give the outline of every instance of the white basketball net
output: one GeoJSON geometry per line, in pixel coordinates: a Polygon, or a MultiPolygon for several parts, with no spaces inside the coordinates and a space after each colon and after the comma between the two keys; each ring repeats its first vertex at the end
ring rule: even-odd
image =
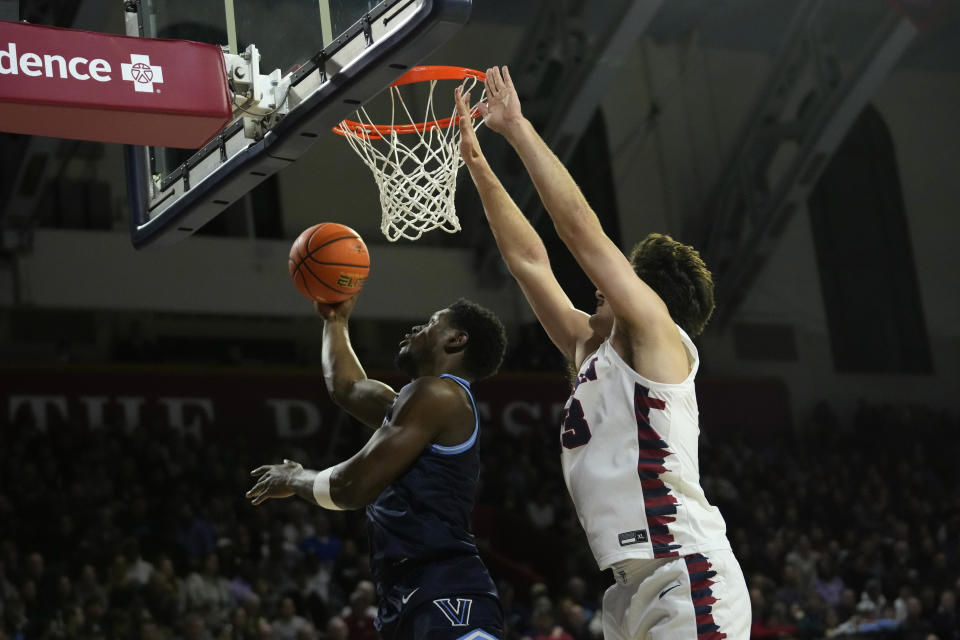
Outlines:
{"type": "MultiPolygon", "coordinates": [[[[424,118],[414,120],[397,86],[389,87],[391,100],[391,130],[380,135],[364,107],[356,111],[356,121],[363,126],[351,128],[343,121],[338,126],[343,136],[372,172],[378,187],[382,210],[381,231],[391,243],[401,238],[416,240],[425,232],[438,228],[449,233],[459,232],[461,228],[456,214],[454,200],[458,170],[463,164],[459,148],[460,136],[455,107],[450,117],[449,126],[433,126],[421,131],[399,134],[392,129],[396,122],[398,108],[409,124],[438,121],[432,97],[438,80],[431,80],[424,118]]],[[[477,82],[477,78],[469,76],[463,82],[463,92],[467,94],[477,82]]],[[[482,124],[481,118],[474,112],[474,130],[482,124]]],[[[479,100],[485,100],[485,90],[479,100]]]]}

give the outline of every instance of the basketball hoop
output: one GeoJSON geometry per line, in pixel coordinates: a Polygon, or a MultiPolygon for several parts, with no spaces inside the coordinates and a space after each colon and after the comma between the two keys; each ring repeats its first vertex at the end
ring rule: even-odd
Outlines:
{"type": "MultiPolygon", "coordinates": [[[[356,113],[357,120],[343,120],[333,131],[344,138],[372,171],[379,190],[382,212],[381,231],[390,242],[403,238],[416,241],[424,232],[439,228],[448,233],[454,233],[460,230],[454,202],[457,172],[463,164],[459,150],[460,135],[455,105],[449,117],[438,118],[434,101],[434,89],[440,80],[459,80],[465,94],[485,78],[485,73],[465,68],[445,66],[422,66],[413,68],[389,87],[391,103],[391,124],[375,125],[363,106],[356,113]],[[423,121],[415,120],[405,102],[399,87],[416,83],[430,83],[423,121]]],[[[475,105],[471,110],[475,129],[482,123],[475,105]]],[[[478,104],[484,100],[486,92],[482,92],[478,104]]]]}

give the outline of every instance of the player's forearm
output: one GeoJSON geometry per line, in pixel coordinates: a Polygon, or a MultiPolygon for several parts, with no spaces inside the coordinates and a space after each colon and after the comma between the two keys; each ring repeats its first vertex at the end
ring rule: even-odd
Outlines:
{"type": "Polygon", "coordinates": [[[528,263],[547,262],[548,258],[542,240],[488,165],[484,162],[481,166],[470,167],[470,172],[479,194],[487,218],[499,250],[510,270],[516,275],[516,270],[528,263]]]}
{"type": "Polygon", "coordinates": [[[524,119],[518,123],[507,132],[506,137],[520,157],[530,176],[545,207],[562,239],[575,238],[587,227],[598,223],[596,216],[568,171],[536,131],[531,123],[524,119]]]}
{"type": "Polygon", "coordinates": [[[289,482],[289,488],[295,495],[312,504],[317,505],[314,493],[314,485],[318,472],[310,469],[301,469],[299,472],[293,475],[289,482]]]}
{"type": "Polygon", "coordinates": [[[349,397],[349,392],[356,383],[367,378],[364,370],[352,348],[349,338],[347,320],[338,318],[324,321],[322,356],[323,368],[325,381],[328,392],[333,399],[339,403],[349,397]]]}

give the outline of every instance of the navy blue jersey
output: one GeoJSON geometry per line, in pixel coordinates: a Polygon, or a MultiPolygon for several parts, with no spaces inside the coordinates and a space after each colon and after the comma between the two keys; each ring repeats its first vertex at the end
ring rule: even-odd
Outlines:
{"type": "MultiPolygon", "coordinates": [[[[462,386],[470,397],[474,409],[475,427],[469,439],[458,446],[448,447],[432,444],[425,449],[406,473],[390,484],[366,510],[369,522],[372,572],[378,582],[392,583],[394,574],[405,572],[403,564],[416,565],[433,560],[461,555],[477,555],[477,550],[470,523],[480,468],[478,445],[479,419],[468,381],[444,373],[441,377],[450,378],[462,386]]],[[[387,414],[385,421],[392,419],[392,408],[387,414]]]]}
{"type": "MultiPolygon", "coordinates": [[[[495,639],[502,636],[503,619],[496,589],[478,553],[470,525],[480,468],[480,422],[469,381],[444,373],[440,378],[450,378],[466,391],[473,406],[474,428],[466,442],[452,447],[430,444],[420,455],[407,472],[392,482],[366,510],[370,531],[370,566],[381,598],[376,625],[383,640],[407,640],[411,638],[460,638],[467,632],[479,640],[495,639]]],[[[394,416],[392,408],[387,414],[386,422],[394,416]]]]}

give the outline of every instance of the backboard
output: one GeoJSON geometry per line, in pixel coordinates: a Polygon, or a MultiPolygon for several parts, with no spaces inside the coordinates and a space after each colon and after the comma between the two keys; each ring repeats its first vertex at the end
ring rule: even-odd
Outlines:
{"type": "Polygon", "coordinates": [[[258,0],[220,0],[209,2],[190,0],[130,0],[125,3],[127,34],[142,37],[183,39],[222,45],[231,88],[235,92],[233,120],[200,150],[128,146],[126,154],[131,239],[135,247],[172,243],[186,238],[264,180],[300,158],[320,136],[332,135],[331,129],[451,37],[468,19],[472,0],[258,0]],[[260,72],[256,83],[249,77],[251,68],[260,72]]]}

